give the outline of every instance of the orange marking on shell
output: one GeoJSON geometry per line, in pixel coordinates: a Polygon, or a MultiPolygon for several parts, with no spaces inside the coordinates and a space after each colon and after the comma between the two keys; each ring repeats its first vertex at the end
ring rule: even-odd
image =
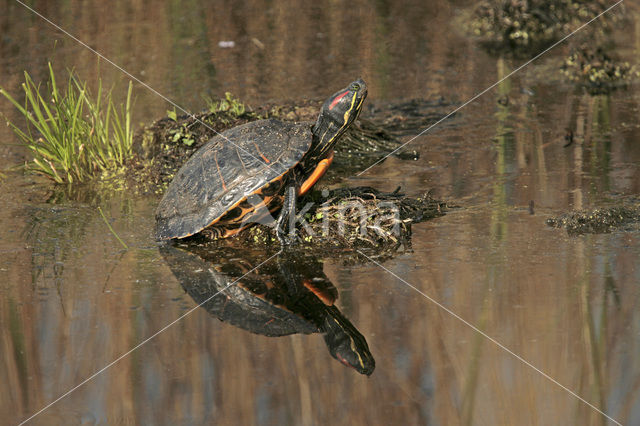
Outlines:
{"type": "Polygon", "coordinates": [[[271,163],[270,162],[270,160],[264,156],[264,155],[261,151],[258,145],[254,142],[253,141],[254,146],[261,157],[263,159],[264,159],[267,164],[271,163]]]}
{"type": "Polygon", "coordinates": [[[218,174],[219,174],[222,184],[224,190],[226,191],[227,189],[224,178],[223,177],[221,173],[217,158],[217,151],[215,151],[215,155],[214,160],[216,164],[218,174]]]}
{"type": "MultiPolygon", "coordinates": [[[[220,216],[216,218],[210,223],[201,229],[191,234],[179,237],[175,237],[180,239],[190,236],[202,231],[202,230],[213,226],[217,224],[224,217],[226,213],[239,206],[243,202],[247,200],[247,197],[244,197],[231,206],[220,216]]],[[[223,226],[220,227],[226,232],[220,236],[221,239],[233,236],[252,225],[254,223],[249,223],[245,226],[237,229],[227,229],[223,226]]],[[[245,211],[250,212],[254,210],[253,208],[250,208],[242,211],[245,214],[241,214],[240,218],[244,218],[246,214],[245,211]]],[[[284,175],[281,175],[269,182],[270,183],[282,180],[284,175]]],[[[262,189],[261,187],[259,190],[254,192],[254,194],[259,193],[262,189]]],[[[222,221],[221,225],[227,222],[222,221]]]]}
{"type": "Polygon", "coordinates": [[[267,207],[269,206],[274,197],[272,196],[267,196],[269,197],[264,197],[263,200],[264,205],[267,207]]]}
{"type": "Polygon", "coordinates": [[[248,227],[250,225],[247,225],[247,226],[236,229],[225,229],[225,233],[220,236],[221,239],[227,238],[233,236],[237,234],[248,227]]]}
{"type": "MultiPolygon", "coordinates": [[[[227,209],[225,213],[220,216],[216,218],[210,223],[203,228],[201,229],[205,229],[210,227],[214,225],[222,219],[225,215],[228,212],[239,206],[242,202],[246,201],[246,197],[244,197],[234,204],[227,209]]],[[[225,238],[231,235],[225,235],[225,236],[221,238],[225,238]]],[[[196,231],[198,232],[202,231],[200,230],[201,231],[196,231]]]]}
{"type": "Polygon", "coordinates": [[[325,173],[331,164],[333,160],[334,156],[333,150],[329,152],[328,157],[320,161],[317,166],[314,170],[312,174],[305,180],[298,191],[298,195],[301,196],[308,192],[311,188],[325,173]]]}

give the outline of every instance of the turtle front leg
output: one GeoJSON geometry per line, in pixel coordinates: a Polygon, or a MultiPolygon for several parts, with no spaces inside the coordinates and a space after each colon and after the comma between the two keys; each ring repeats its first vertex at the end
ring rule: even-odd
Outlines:
{"type": "Polygon", "coordinates": [[[276,223],[276,229],[277,237],[282,247],[283,246],[288,246],[294,244],[296,240],[295,231],[295,218],[296,196],[296,187],[292,185],[287,187],[286,190],[283,205],[276,223]]]}

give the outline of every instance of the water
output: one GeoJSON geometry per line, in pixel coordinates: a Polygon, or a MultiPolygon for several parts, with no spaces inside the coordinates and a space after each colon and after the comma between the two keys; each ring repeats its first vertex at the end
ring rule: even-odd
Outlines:
{"type": "MultiPolygon", "coordinates": [[[[349,185],[371,185],[389,191],[400,185],[411,196],[432,189],[436,196],[464,207],[413,228],[412,250],[382,263],[383,268],[369,261],[346,267],[339,258],[322,260],[324,277],[338,289],[337,307],[365,338],[377,367],[369,378],[333,360],[320,334],[269,337],[249,333],[213,317],[185,292],[153,240],[153,212],[159,199],[154,196],[84,194],[63,202],[43,180],[9,171],[1,182],[0,283],[0,418],[12,425],[26,419],[97,372],[102,372],[32,419],[32,424],[206,424],[389,424],[608,424],[595,407],[623,424],[640,423],[640,268],[640,239],[637,231],[618,230],[608,234],[575,236],[545,226],[547,217],[640,192],[638,86],[593,98],[564,84],[555,67],[567,48],[561,46],[463,109],[450,121],[409,144],[421,154],[417,162],[391,158],[361,176],[344,180],[349,185]],[[128,250],[108,230],[96,208],[100,206],[128,250]],[[184,315],[188,314],[126,356],[118,358],[184,315]],[[565,148],[566,128],[573,129],[577,141],[565,148]],[[508,94],[508,105],[497,102],[508,94]]],[[[301,8],[284,2],[266,9],[259,3],[242,6],[191,1],[184,5],[157,1],[143,4],[66,3],[59,8],[35,4],[42,13],[180,105],[196,110],[203,106],[202,95],[222,96],[227,90],[255,105],[268,101],[322,99],[359,75],[368,82],[370,103],[378,105],[418,96],[463,102],[515,69],[522,61],[493,58],[454,29],[462,3],[432,2],[428,5],[319,3],[301,8]],[[219,48],[219,41],[235,41],[234,48],[219,48]]],[[[8,2],[0,42],[2,85],[17,95],[23,69],[42,81],[49,58],[59,72],[72,67],[92,85],[97,74],[124,94],[125,76],[15,2],[8,2]]],[[[170,105],[138,85],[135,106],[137,122],[148,122],[163,115],[170,105]]],[[[638,19],[632,11],[632,21],[616,37],[619,55],[632,60],[638,57],[638,19]]],[[[6,127],[1,130],[0,165],[5,168],[24,160],[26,154],[6,127]]],[[[2,100],[0,111],[15,121],[15,110],[2,100]]],[[[266,260],[270,255],[257,253],[252,261],[266,260]]]]}

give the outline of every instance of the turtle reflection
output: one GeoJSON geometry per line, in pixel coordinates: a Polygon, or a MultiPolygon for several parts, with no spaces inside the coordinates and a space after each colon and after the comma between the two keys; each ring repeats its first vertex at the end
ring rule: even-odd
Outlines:
{"type": "Polygon", "coordinates": [[[375,361],[370,352],[366,340],[333,303],[337,296],[337,290],[323,272],[322,265],[317,259],[300,255],[293,259],[275,258],[254,271],[247,273],[264,259],[264,254],[252,256],[247,250],[226,246],[212,249],[200,246],[180,246],[164,245],[159,249],[170,268],[187,293],[208,312],[223,321],[257,334],[268,336],[282,336],[298,333],[322,333],[330,353],[333,357],[363,374],[370,375],[375,367],[375,361]]]}

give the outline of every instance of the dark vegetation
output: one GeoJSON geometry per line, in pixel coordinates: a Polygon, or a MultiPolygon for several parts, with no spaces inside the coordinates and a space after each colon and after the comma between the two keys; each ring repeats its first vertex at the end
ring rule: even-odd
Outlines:
{"type": "Polygon", "coordinates": [[[614,9],[598,17],[602,13],[614,3],[605,0],[587,1],[565,0],[484,0],[476,6],[466,23],[467,32],[479,40],[490,52],[502,56],[512,56],[524,59],[528,59],[540,53],[546,48],[564,38],[590,21],[589,28],[572,35],[566,42],[573,46],[569,56],[564,59],[561,66],[561,72],[568,80],[593,95],[605,94],[634,80],[639,76],[635,67],[606,53],[613,51],[615,46],[610,34],[613,27],[621,25],[624,17],[624,5],[619,5],[614,9]]]}
{"type": "Polygon", "coordinates": [[[618,60],[605,52],[609,50],[599,46],[594,48],[586,44],[578,48],[574,49],[571,55],[565,58],[562,68],[562,73],[571,81],[577,85],[583,87],[589,93],[593,95],[606,94],[619,87],[623,87],[637,78],[640,74],[635,66],[633,66],[628,62],[618,60]]]}
{"type": "Polygon", "coordinates": [[[547,224],[553,227],[566,229],[570,235],[592,234],[612,232],[617,229],[633,228],[637,230],[640,223],[640,201],[636,200],[630,200],[621,205],[606,207],[601,207],[590,210],[570,212],[547,220],[547,224]]]}
{"type": "MultiPolygon", "coordinates": [[[[485,0],[478,3],[474,10],[471,18],[467,24],[468,31],[490,48],[503,51],[509,49],[519,56],[544,48],[559,40],[607,9],[612,4],[604,0],[587,1],[565,0],[485,0]]],[[[619,15],[612,14],[602,17],[596,24],[596,30],[601,34],[609,30],[619,19],[619,15]]]]}

